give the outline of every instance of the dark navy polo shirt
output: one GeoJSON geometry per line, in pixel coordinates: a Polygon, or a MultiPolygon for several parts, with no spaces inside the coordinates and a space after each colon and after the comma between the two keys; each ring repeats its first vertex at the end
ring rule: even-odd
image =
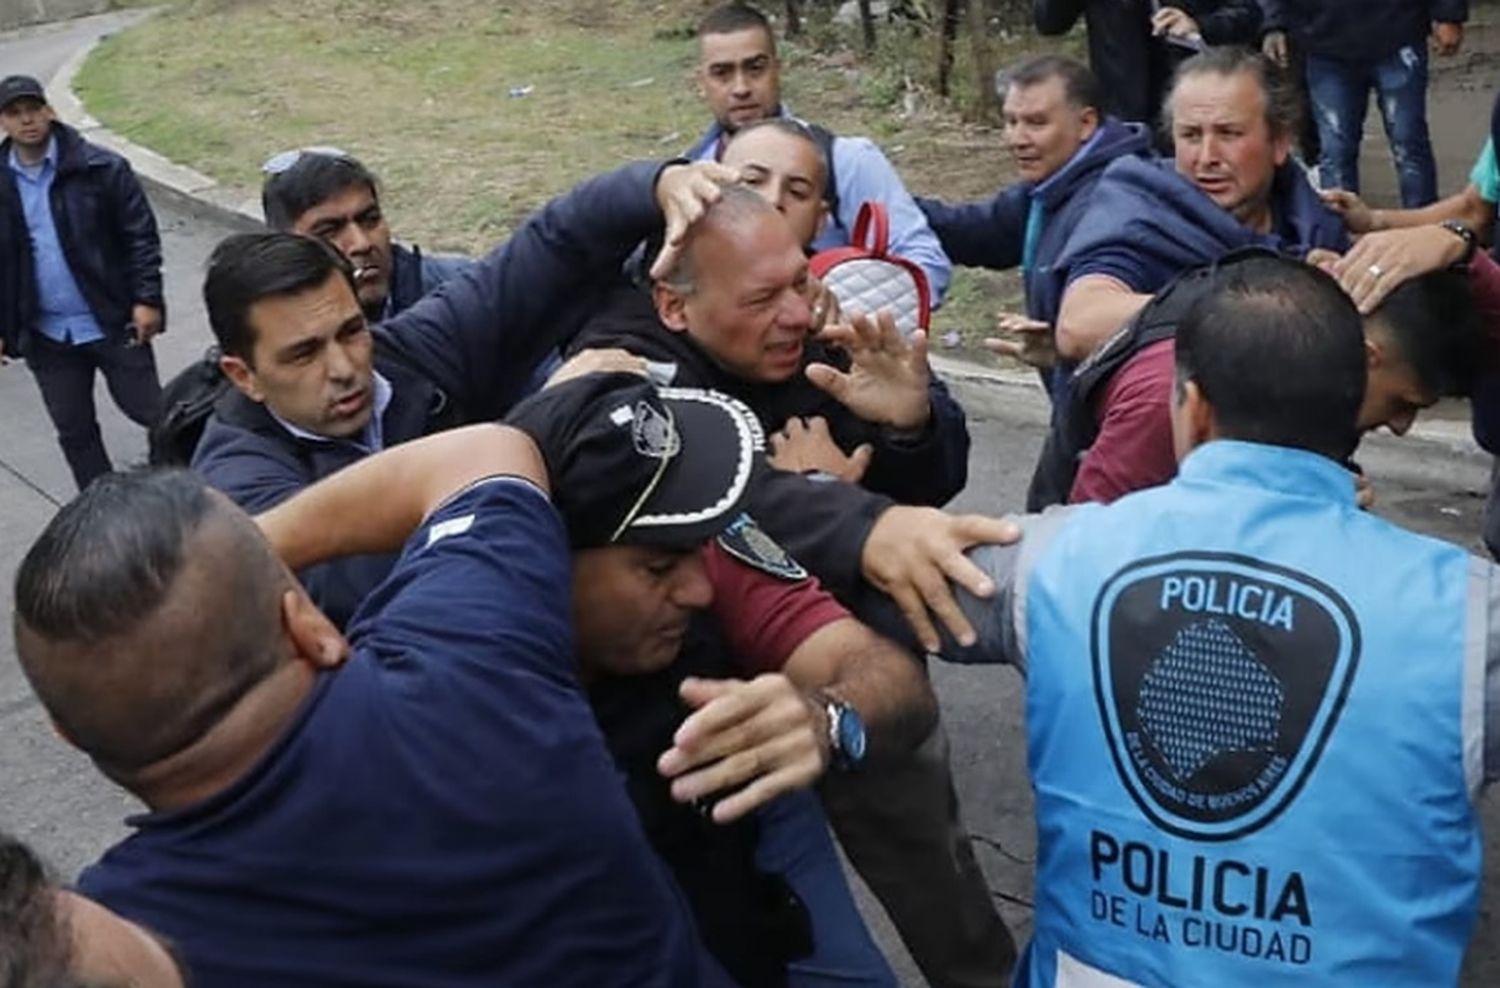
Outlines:
{"type": "Polygon", "coordinates": [[[390,576],[354,620],[352,658],[337,672],[324,674],[281,740],[253,770],[226,790],[194,807],[132,818],[134,833],[81,875],[80,891],[178,943],[199,988],[285,986],[692,986],[712,984],[684,901],[647,842],[575,675],[572,653],[568,546],[559,518],[543,494],[524,480],[496,478],[474,486],[445,505],[413,536],[390,576]]]}

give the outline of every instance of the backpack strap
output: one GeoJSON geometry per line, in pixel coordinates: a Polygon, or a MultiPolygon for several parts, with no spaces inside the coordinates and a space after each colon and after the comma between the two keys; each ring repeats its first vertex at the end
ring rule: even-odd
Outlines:
{"type": "Polygon", "coordinates": [[[872,257],[885,259],[888,255],[889,235],[889,216],[883,204],[875,201],[866,201],[861,205],[851,239],[854,245],[863,249],[872,257]]]}

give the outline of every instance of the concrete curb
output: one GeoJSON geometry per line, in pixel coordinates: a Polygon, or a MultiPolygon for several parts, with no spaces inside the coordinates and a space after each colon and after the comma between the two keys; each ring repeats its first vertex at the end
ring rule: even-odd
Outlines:
{"type": "MultiPolygon", "coordinates": [[[[159,194],[170,197],[191,214],[210,216],[235,228],[249,231],[265,229],[259,202],[236,193],[211,178],[114,133],[91,116],[72,88],[75,77],[102,37],[81,46],[46,84],[50,97],[61,118],[83,132],[87,138],[126,156],[145,185],[159,194]]],[[[971,412],[994,416],[1024,411],[1048,414],[1047,398],[1034,372],[993,367],[935,354],[931,358],[933,369],[959,392],[971,412]]],[[[1418,422],[1407,439],[1433,447],[1426,452],[1473,458],[1473,466],[1488,470],[1490,458],[1471,438],[1467,422],[1428,417],[1418,422]]],[[[137,20],[120,28],[130,27],[161,11],[159,7],[142,10],[137,20]]]]}
{"type": "MultiPolygon", "coordinates": [[[[73,84],[78,72],[103,38],[99,37],[83,45],[66,61],[46,84],[50,101],[61,119],[78,129],[88,140],[119,153],[129,161],[143,184],[153,191],[173,198],[190,213],[211,216],[237,229],[256,230],[265,228],[258,203],[248,202],[207,176],[172,161],[155,151],[132,142],[104,126],[90,114],[75,92],[73,84]]],[[[160,8],[141,10],[138,19],[120,29],[136,25],[159,12],[160,8]]]]}

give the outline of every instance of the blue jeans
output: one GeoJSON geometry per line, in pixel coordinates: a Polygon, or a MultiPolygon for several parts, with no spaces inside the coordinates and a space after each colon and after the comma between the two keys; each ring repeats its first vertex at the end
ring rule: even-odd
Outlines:
{"type": "Polygon", "coordinates": [[[1359,188],[1358,158],[1370,90],[1374,90],[1395,163],[1403,208],[1425,206],[1437,198],[1436,168],[1426,117],[1428,54],[1424,44],[1406,46],[1378,63],[1352,63],[1308,54],[1306,68],[1307,82],[1320,141],[1319,180],[1324,188],[1341,188],[1356,192],[1359,188]]]}
{"type": "Polygon", "coordinates": [[[760,835],[755,862],[760,869],[781,875],[804,902],[813,925],[814,954],[788,965],[789,988],[847,988],[898,988],[895,976],[859,914],[833,844],[824,813],[814,792],[804,790],[786,794],[759,810],[760,835]]]}

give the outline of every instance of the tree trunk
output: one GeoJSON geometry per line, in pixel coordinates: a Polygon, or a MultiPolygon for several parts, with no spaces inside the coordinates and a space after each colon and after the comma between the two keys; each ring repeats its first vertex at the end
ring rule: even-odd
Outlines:
{"type": "Polygon", "coordinates": [[[858,0],[858,4],[865,52],[869,54],[874,52],[876,45],[876,38],[874,17],[870,0],[858,0]]]}
{"type": "Polygon", "coordinates": [[[937,80],[937,90],[940,97],[947,98],[951,95],[951,76],[954,60],[954,46],[959,25],[965,4],[963,0],[943,0],[943,10],[938,53],[937,80]]]}
{"type": "Polygon", "coordinates": [[[802,33],[801,7],[800,0],[786,0],[786,29],[785,33],[787,37],[796,37],[802,33]]]}
{"type": "Polygon", "coordinates": [[[977,112],[982,119],[992,119],[996,114],[998,100],[994,82],[996,69],[995,58],[989,35],[989,0],[968,0],[970,34],[975,75],[977,112]]]}

